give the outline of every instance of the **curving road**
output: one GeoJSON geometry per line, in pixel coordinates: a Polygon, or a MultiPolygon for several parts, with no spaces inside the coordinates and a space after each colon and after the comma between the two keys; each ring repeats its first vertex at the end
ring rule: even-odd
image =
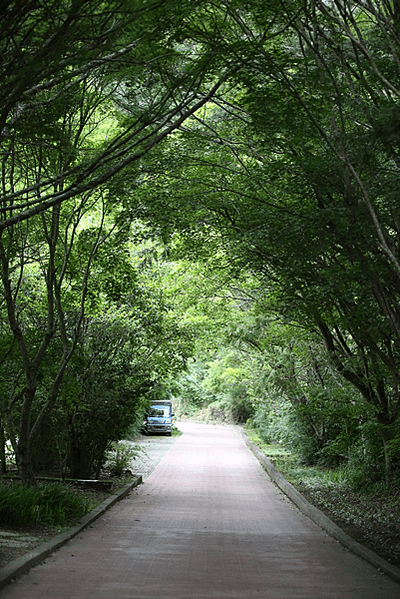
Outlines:
{"type": "Polygon", "coordinates": [[[185,599],[233,598],[250,599],[400,599],[400,586],[345,549],[299,511],[272,483],[235,428],[180,422],[179,427],[184,434],[176,440],[160,442],[151,472],[139,488],[112,508],[99,520],[41,564],[0,592],[2,599],[185,599]]]}

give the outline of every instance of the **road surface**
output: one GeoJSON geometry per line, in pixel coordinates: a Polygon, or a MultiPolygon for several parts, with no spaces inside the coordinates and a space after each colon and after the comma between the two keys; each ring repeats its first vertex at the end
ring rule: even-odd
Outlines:
{"type": "Polygon", "coordinates": [[[344,548],[298,510],[274,485],[245,444],[239,431],[233,427],[180,423],[179,427],[184,434],[164,448],[165,453],[141,486],[112,508],[100,519],[41,564],[0,592],[1,599],[240,599],[400,599],[400,585],[379,572],[375,568],[344,548]]]}

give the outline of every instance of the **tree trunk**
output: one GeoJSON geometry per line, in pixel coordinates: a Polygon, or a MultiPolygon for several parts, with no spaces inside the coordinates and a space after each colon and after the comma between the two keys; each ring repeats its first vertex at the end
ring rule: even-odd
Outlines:
{"type": "Polygon", "coordinates": [[[68,458],[69,470],[69,474],[71,478],[84,479],[91,479],[93,461],[92,457],[83,442],[73,439],[71,442],[70,450],[68,458]]]}
{"type": "Polygon", "coordinates": [[[396,435],[393,431],[392,423],[388,423],[387,419],[383,419],[381,415],[378,419],[380,426],[380,433],[383,447],[385,464],[385,476],[386,484],[390,483],[394,470],[393,460],[392,459],[389,448],[389,442],[393,440],[396,435]]]}
{"type": "Polygon", "coordinates": [[[36,391],[36,386],[32,386],[26,389],[21,413],[19,435],[16,455],[18,471],[23,483],[28,486],[34,486],[36,483],[32,463],[32,458],[30,448],[30,420],[32,404],[36,391]]]}
{"type": "Polygon", "coordinates": [[[30,450],[29,443],[19,440],[18,445],[18,453],[17,460],[18,470],[23,484],[27,486],[36,486],[36,481],[33,470],[30,450]]]}
{"type": "Polygon", "coordinates": [[[5,440],[4,427],[0,419],[0,474],[6,474],[7,469],[6,458],[5,440]]]}

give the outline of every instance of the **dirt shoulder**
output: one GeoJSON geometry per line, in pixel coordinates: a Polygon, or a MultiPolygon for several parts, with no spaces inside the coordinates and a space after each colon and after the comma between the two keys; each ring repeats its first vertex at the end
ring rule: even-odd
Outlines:
{"type": "MultiPolygon", "coordinates": [[[[255,454],[274,481],[297,504],[305,503],[296,499],[296,493],[302,497],[354,541],[365,547],[396,568],[400,568],[400,491],[388,493],[356,492],[347,484],[335,482],[326,477],[315,477],[315,469],[304,467],[294,469],[290,459],[281,454],[270,455],[270,447],[258,441],[252,433],[250,438],[242,428],[242,433],[246,443],[255,454]]],[[[314,519],[311,508],[310,517],[314,519]]],[[[320,520],[316,514],[316,521],[320,520]]]]}
{"type": "Polygon", "coordinates": [[[396,502],[389,500],[386,494],[369,494],[357,493],[348,488],[341,486],[334,487],[328,486],[321,486],[311,489],[301,483],[292,483],[295,488],[313,505],[320,510],[347,534],[359,543],[370,549],[393,565],[400,568],[400,497],[396,502]]]}

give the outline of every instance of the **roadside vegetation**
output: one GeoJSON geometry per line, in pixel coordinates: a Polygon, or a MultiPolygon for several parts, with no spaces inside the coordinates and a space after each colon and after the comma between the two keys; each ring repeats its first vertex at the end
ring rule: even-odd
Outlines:
{"type": "Polygon", "coordinates": [[[62,484],[39,484],[35,487],[27,487],[15,482],[7,484],[2,484],[0,488],[0,521],[4,526],[16,529],[22,529],[37,525],[63,526],[68,521],[75,518],[80,518],[92,509],[93,504],[87,495],[62,484]]]}

